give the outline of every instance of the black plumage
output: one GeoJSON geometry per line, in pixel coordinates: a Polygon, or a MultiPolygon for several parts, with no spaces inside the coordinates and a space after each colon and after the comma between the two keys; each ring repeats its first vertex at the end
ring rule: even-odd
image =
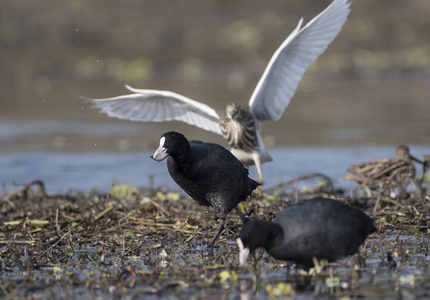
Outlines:
{"type": "Polygon", "coordinates": [[[350,11],[351,2],[347,0],[334,0],[328,7],[303,27],[303,19],[300,20],[297,26],[276,51],[270,60],[248,103],[242,107],[234,103],[227,106],[225,112],[220,112],[205,104],[173,92],[147,89],[136,89],[126,86],[133,94],[103,99],[88,99],[102,112],[114,117],[136,121],[147,121],[160,122],[176,120],[222,135],[229,143],[235,156],[246,165],[256,165],[260,180],[263,181],[261,164],[273,160],[267,151],[258,130],[262,123],[268,121],[278,121],[282,116],[285,109],[288,105],[306,69],[319,55],[323,53],[339,32],[345,22],[350,11]]]}
{"type": "Polygon", "coordinates": [[[373,220],[363,212],[335,200],[317,197],[290,206],[276,216],[273,222],[260,221],[253,218],[246,222],[238,239],[238,243],[240,250],[240,263],[244,264],[249,253],[255,249],[261,247],[265,248],[270,255],[277,259],[291,261],[307,266],[311,266],[314,258],[333,261],[341,257],[351,255],[357,252],[360,245],[364,242],[368,235],[375,231],[373,220]]]}
{"type": "Polygon", "coordinates": [[[248,177],[248,171],[236,157],[229,151],[220,145],[198,141],[189,141],[180,133],[171,131],[164,134],[160,140],[160,146],[156,151],[152,157],[155,160],[160,161],[168,157],[167,166],[172,179],[191,197],[201,205],[214,207],[217,216],[220,220],[217,233],[210,244],[213,245],[224,227],[223,221],[232,209],[236,208],[238,212],[237,205],[246,199],[259,184],[248,177]]]}

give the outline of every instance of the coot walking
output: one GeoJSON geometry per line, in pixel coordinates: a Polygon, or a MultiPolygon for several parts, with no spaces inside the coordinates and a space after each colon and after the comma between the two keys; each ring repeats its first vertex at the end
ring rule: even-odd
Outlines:
{"type": "Polygon", "coordinates": [[[340,202],[320,197],[316,197],[290,206],[276,216],[272,223],[251,218],[245,224],[237,240],[240,251],[239,259],[241,265],[244,265],[250,252],[259,247],[265,248],[270,255],[277,259],[294,261],[305,266],[311,266],[314,258],[333,261],[340,257],[348,256],[357,252],[359,247],[365,240],[368,235],[376,230],[372,219],[360,210],[348,206],[340,202]]]}
{"type": "Polygon", "coordinates": [[[189,141],[181,133],[170,131],[161,136],[159,148],[155,152],[152,158],[157,161],[161,161],[168,157],[167,165],[169,173],[175,182],[191,197],[201,205],[214,207],[216,211],[216,215],[220,219],[216,234],[209,245],[213,246],[224,227],[223,221],[232,209],[235,207],[244,222],[244,216],[240,212],[237,206],[240,202],[245,201],[252,191],[260,184],[248,177],[248,171],[236,157],[229,151],[220,145],[198,141],[189,141]]]}

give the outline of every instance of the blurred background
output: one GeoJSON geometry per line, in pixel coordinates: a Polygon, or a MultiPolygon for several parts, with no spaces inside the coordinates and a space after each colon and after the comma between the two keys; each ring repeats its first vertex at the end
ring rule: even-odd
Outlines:
{"type": "MultiPolygon", "coordinates": [[[[94,188],[105,190],[114,182],[129,182],[139,186],[148,186],[147,175],[154,175],[156,183],[174,185],[166,173],[165,163],[157,164],[148,158],[158,145],[161,134],[173,129],[184,133],[188,138],[227,144],[220,136],[180,123],[140,123],[110,118],[89,107],[80,97],[103,98],[127,94],[125,83],[137,88],[171,90],[221,110],[230,102],[247,103],[272,54],[295,27],[302,16],[305,24],[328,6],[332,1],[288,0],[214,0],[154,1],[128,0],[115,2],[74,0],[41,2],[25,0],[21,1],[1,1],[0,10],[0,182],[5,190],[33,179],[43,179],[47,184],[48,191],[87,190],[94,188]]],[[[264,165],[263,172],[269,184],[299,176],[307,172],[318,171],[336,177],[344,175],[347,164],[385,157],[394,157],[397,144],[408,144],[415,156],[430,152],[430,7],[427,0],[360,0],[353,2],[348,20],[332,44],[308,69],[281,121],[263,124],[261,132],[275,162],[264,165]]]]}

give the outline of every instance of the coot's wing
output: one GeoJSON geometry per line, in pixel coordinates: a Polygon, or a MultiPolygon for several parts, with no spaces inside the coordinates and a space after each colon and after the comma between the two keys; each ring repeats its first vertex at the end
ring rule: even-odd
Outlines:
{"type": "Polygon", "coordinates": [[[301,29],[303,19],[300,20],[297,27],[288,37],[274,54],[265,70],[252,95],[249,103],[250,109],[258,123],[268,120],[279,120],[293,95],[307,67],[323,52],[336,36],[345,22],[350,11],[348,0],[335,0],[333,3],[301,29]]]}
{"type": "Polygon", "coordinates": [[[159,122],[176,120],[222,135],[219,124],[219,115],[209,106],[186,97],[179,94],[168,91],[149,90],[143,89],[136,89],[126,86],[133,94],[103,99],[89,99],[95,108],[101,108],[100,112],[108,114],[108,116],[135,121],[148,121],[159,122]]]}
{"type": "Polygon", "coordinates": [[[285,236],[283,246],[272,250],[281,252],[282,248],[288,246],[291,253],[298,253],[298,259],[305,259],[307,255],[310,259],[314,256],[323,257],[333,260],[339,257],[354,254],[369,234],[375,231],[373,220],[360,210],[353,208],[334,200],[317,197],[291,206],[276,216],[274,223],[280,225],[284,230],[285,236]],[[300,258],[299,252],[304,255],[300,258]]]}

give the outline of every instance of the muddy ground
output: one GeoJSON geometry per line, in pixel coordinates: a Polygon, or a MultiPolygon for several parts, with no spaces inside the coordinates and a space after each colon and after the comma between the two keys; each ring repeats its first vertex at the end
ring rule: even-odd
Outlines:
{"type": "Polygon", "coordinates": [[[364,210],[375,219],[378,232],[370,236],[357,255],[343,259],[326,267],[322,261],[312,270],[305,270],[291,262],[277,261],[261,250],[249,261],[248,267],[238,267],[238,249],[234,240],[240,230],[240,221],[235,211],[231,212],[227,221],[228,230],[224,231],[216,245],[212,256],[208,253],[207,243],[213,235],[217,225],[213,208],[203,207],[188,198],[154,185],[151,189],[139,190],[127,185],[115,187],[109,194],[100,194],[94,191],[87,194],[45,195],[42,182],[36,181],[2,196],[0,202],[0,299],[95,299],[183,299],[260,299],[286,297],[299,299],[314,298],[383,298],[421,299],[430,295],[430,259],[429,255],[430,235],[430,212],[429,185],[414,190],[404,199],[391,199],[385,196],[358,197],[359,193],[347,193],[332,188],[329,179],[322,178],[319,184],[313,187],[300,180],[264,189],[262,197],[255,195],[246,202],[247,208],[257,207],[253,216],[268,220],[288,205],[318,195],[334,198],[364,210]]]}

